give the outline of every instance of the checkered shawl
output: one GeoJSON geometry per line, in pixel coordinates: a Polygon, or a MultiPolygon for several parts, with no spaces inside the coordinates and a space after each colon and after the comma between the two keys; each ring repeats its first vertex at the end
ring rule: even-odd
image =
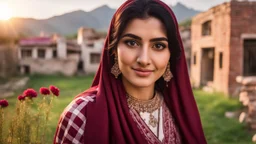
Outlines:
{"type": "Polygon", "coordinates": [[[53,144],[80,144],[84,143],[84,130],[86,122],[85,111],[86,113],[86,106],[88,103],[89,102],[93,102],[95,97],[96,96],[88,96],[84,97],[79,97],[73,100],[65,109],[61,115],[59,121],[55,135],[53,144]]]}

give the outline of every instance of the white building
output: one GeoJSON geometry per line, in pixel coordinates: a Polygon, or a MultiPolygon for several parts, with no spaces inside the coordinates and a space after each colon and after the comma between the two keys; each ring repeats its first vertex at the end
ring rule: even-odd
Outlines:
{"type": "Polygon", "coordinates": [[[83,68],[85,73],[87,74],[91,73],[95,73],[97,70],[100,62],[101,54],[104,43],[105,38],[100,38],[93,29],[87,28],[80,28],[78,32],[77,42],[81,45],[81,56],[83,63],[83,68]]]}
{"type": "Polygon", "coordinates": [[[65,38],[57,36],[47,37],[36,37],[24,39],[20,39],[18,50],[18,55],[20,71],[23,74],[31,74],[35,73],[48,74],[54,74],[59,73],[70,76],[80,72],[87,74],[94,73],[97,71],[99,64],[102,50],[104,43],[104,39],[97,35],[93,29],[87,28],[80,28],[78,32],[77,40],[66,40],[65,38]]]}

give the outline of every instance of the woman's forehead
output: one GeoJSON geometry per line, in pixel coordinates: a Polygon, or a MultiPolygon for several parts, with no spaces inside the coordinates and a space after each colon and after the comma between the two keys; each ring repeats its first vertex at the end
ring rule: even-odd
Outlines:
{"type": "Polygon", "coordinates": [[[130,21],[126,26],[122,35],[129,33],[140,36],[155,36],[160,37],[158,36],[165,37],[166,37],[166,30],[164,24],[158,19],[154,17],[148,17],[150,18],[142,19],[136,18],[130,21]]]}

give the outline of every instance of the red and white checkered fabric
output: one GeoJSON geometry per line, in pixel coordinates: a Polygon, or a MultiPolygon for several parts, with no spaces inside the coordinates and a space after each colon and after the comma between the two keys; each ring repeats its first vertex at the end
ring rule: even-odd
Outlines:
{"type": "Polygon", "coordinates": [[[93,102],[95,97],[96,96],[87,96],[85,97],[80,97],[73,100],[65,109],[61,115],[58,125],[55,135],[54,142],[54,144],[82,144],[84,140],[83,138],[84,130],[86,122],[85,112],[86,106],[88,103],[89,102],[93,102]]]}

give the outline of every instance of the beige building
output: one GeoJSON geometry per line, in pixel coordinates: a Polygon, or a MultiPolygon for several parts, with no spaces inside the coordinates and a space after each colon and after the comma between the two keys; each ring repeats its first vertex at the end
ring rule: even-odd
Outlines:
{"type": "Polygon", "coordinates": [[[212,87],[215,91],[221,91],[227,94],[233,94],[239,86],[236,81],[236,77],[240,75],[243,76],[251,76],[256,75],[256,2],[246,1],[237,1],[233,0],[230,2],[224,3],[212,8],[205,12],[199,14],[193,18],[191,28],[192,34],[191,38],[192,50],[191,77],[192,83],[195,87],[206,86],[212,87]]]}
{"type": "Polygon", "coordinates": [[[54,74],[59,73],[65,75],[69,75],[67,76],[73,75],[77,72],[80,54],[81,53],[80,46],[73,42],[60,37],[35,37],[33,38],[23,39],[19,41],[18,59],[19,57],[20,72],[23,74],[31,74],[35,73],[48,74],[54,74]]]}

